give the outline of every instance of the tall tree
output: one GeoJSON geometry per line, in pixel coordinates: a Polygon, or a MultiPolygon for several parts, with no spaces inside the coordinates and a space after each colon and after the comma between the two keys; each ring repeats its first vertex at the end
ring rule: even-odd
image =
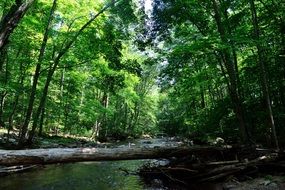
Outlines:
{"type": "Polygon", "coordinates": [[[40,76],[41,67],[44,57],[46,47],[49,35],[49,32],[52,25],[52,21],[54,16],[54,13],[56,9],[57,4],[57,0],[54,0],[49,15],[48,20],[46,25],[42,42],[40,49],[40,51],[37,62],[35,73],[34,73],[32,86],[31,93],[29,98],[29,102],[28,106],[24,123],[21,129],[19,141],[19,144],[23,144],[26,137],[26,135],[28,127],[32,113],[33,109],[33,105],[35,100],[36,93],[38,81],[40,76]]]}
{"type": "Polygon", "coordinates": [[[266,106],[268,117],[269,122],[270,130],[272,133],[273,140],[275,148],[279,149],[279,145],[277,137],[274,119],[272,109],[271,100],[270,96],[269,91],[268,79],[265,65],[265,61],[266,59],[264,55],[264,49],[262,45],[261,44],[260,33],[260,29],[259,27],[257,13],[255,4],[254,0],[249,0],[251,10],[252,18],[252,22],[254,30],[254,38],[256,46],[258,58],[259,67],[261,80],[262,90],[263,94],[266,104],[266,106]]]}
{"type": "Polygon", "coordinates": [[[2,16],[2,18],[0,22],[0,52],[2,51],[5,46],[6,45],[7,45],[9,37],[20,21],[21,19],[25,14],[31,5],[33,4],[34,0],[27,0],[29,1],[23,0],[15,0],[15,1],[11,7],[10,7],[9,11],[2,16]]]}
{"type": "MultiPolygon", "coordinates": [[[[48,71],[48,73],[40,101],[37,111],[35,115],[33,123],[32,130],[29,137],[28,143],[31,144],[35,134],[35,129],[37,128],[38,124],[38,119],[40,118],[40,114],[43,113],[43,114],[45,113],[41,111],[44,109],[47,97],[50,84],[52,80],[54,74],[62,58],[69,50],[78,38],[88,26],[90,26],[95,20],[98,17],[106,11],[109,7],[113,6],[116,1],[114,1],[104,6],[99,12],[94,15],[92,15],[90,19],[84,24],[81,27],[70,39],[66,39],[65,43],[54,58],[53,57],[53,62],[48,71]]],[[[22,127],[26,132],[27,130],[28,124],[30,122],[27,122],[27,124],[22,127]]],[[[20,144],[24,143],[21,139],[20,144]]],[[[20,136],[24,136],[24,133],[23,135],[20,136]]]]}
{"type": "MultiPolygon", "coordinates": [[[[241,97],[239,93],[238,86],[238,71],[235,62],[236,62],[236,58],[232,55],[229,49],[225,48],[224,49],[220,51],[221,61],[224,65],[227,71],[227,73],[229,77],[229,87],[228,85],[230,95],[234,106],[235,113],[239,122],[239,125],[241,134],[243,141],[247,143],[249,140],[249,138],[245,121],[244,117],[244,113],[242,103],[241,97]]],[[[227,37],[229,35],[226,31],[226,29],[224,25],[227,24],[226,22],[222,23],[222,19],[221,14],[223,11],[221,7],[217,1],[216,0],[212,0],[212,4],[214,12],[214,18],[216,22],[218,31],[222,42],[225,45],[227,45],[229,40],[227,37]]]]}

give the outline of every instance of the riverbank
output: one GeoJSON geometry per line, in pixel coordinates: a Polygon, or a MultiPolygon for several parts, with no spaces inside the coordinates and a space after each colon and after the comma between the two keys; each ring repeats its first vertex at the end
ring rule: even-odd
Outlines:
{"type": "MultiPolygon", "coordinates": [[[[90,147],[109,148],[118,147],[122,148],[133,147],[143,147],[154,148],[160,146],[178,146],[183,145],[183,142],[176,140],[178,139],[164,138],[160,138],[155,139],[150,138],[146,139],[129,139],[126,141],[117,141],[112,142],[104,143],[97,142],[85,137],[63,136],[46,136],[44,137],[37,138],[35,144],[32,148],[85,148],[90,147]]],[[[285,180],[284,173],[280,172],[276,173],[260,173],[255,171],[255,175],[244,175],[243,178],[237,178],[234,176],[229,175],[227,178],[222,181],[214,181],[213,183],[203,182],[199,183],[195,185],[191,184],[191,189],[195,189],[236,190],[253,190],[257,189],[266,190],[278,190],[285,189],[285,180]]],[[[173,187],[175,176],[165,180],[169,182],[167,182],[156,179],[150,182],[142,177],[143,182],[151,185],[146,185],[146,187],[139,187],[142,189],[153,189],[151,190],[160,189],[184,189],[183,185],[178,183],[173,187]]],[[[16,146],[17,137],[15,131],[8,137],[0,133],[0,144],[7,148],[11,147],[16,146]]],[[[18,175],[19,177],[22,175],[29,175],[27,174],[12,174],[13,176],[18,175]]],[[[188,158],[188,161],[195,159],[193,156],[188,158]]],[[[27,173],[36,171],[32,169],[25,173],[27,173]]],[[[129,168],[125,169],[122,171],[127,171],[129,168]]],[[[135,172],[128,172],[126,173],[137,173],[135,172]]],[[[203,161],[200,159],[195,161],[203,161]]],[[[6,175],[6,179],[10,178],[6,175]]],[[[41,170],[40,168],[35,169],[37,170],[41,170]]],[[[186,190],[189,186],[185,188],[186,190]]]]}
{"type": "MultiPolygon", "coordinates": [[[[47,134],[41,137],[36,137],[33,144],[29,147],[25,147],[28,148],[33,148],[31,149],[38,148],[70,148],[91,147],[103,147],[107,146],[112,143],[101,143],[92,139],[87,137],[83,137],[68,135],[51,135],[47,134]]],[[[7,130],[1,128],[0,133],[0,149],[17,149],[18,135],[18,131],[11,131],[9,135],[7,134],[7,130]]]]}
{"type": "Polygon", "coordinates": [[[232,180],[223,184],[223,189],[226,190],[284,190],[285,188],[285,176],[269,175],[265,175],[262,177],[258,177],[254,179],[249,179],[245,181],[241,182],[236,180],[232,180]]]}

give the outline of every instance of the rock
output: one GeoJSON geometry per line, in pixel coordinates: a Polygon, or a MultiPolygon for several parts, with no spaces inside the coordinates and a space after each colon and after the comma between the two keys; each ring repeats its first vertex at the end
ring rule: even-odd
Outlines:
{"type": "Polygon", "coordinates": [[[134,143],[130,143],[129,141],[128,147],[135,146],[135,144],[134,143]]]}
{"type": "Polygon", "coordinates": [[[150,141],[144,141],[141,143],[146,144],[152,144],[152,142],[150,141]]]}
{"type": "Polygon", "coordinates": [[[219,137],[217,137],[211,144],[213,145],[220,146],[224,144],[225,142],[225,140],[223,138],[219,137]]]}
{"type": "Polygon", "coordinates": [[[270,184],[272,182],[270,180],[266,180],[261,183],[261,184],[266,186],[270,184]]]}
{"type": "Polygon", "coordinates": [[[236,189],[237,185],[231,184],[224,184],[223,186],[223,190],[232,190],[236,189]]]}
{"type": "Polygon", "coordinates": [[[76,144],[70,144],[66,147],[73,148],[77,148],[79,146],[76,144]]]}
{"type": "Polygon", "coordinates": [[[142,138],[151,139],[152,138],[149,134],[146,134],[142,135],[142,138]]]}
{"type": "Polygon", "coordinates": [[[10,138],[8,140],[9,143],[16,143],[17,142],[16,139],[10,138]]]}
{"type": "Polygon", "coordinates": [[[268,188],[269,187],[272,189],[279,189],[278,184],[274,182],[270,182],[272,183],[268,184],[268,188]]]}

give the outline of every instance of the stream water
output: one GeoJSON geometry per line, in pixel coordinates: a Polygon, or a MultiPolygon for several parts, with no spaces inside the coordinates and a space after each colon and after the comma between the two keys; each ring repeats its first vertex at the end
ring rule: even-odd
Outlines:
{"type": "MultiPolygon", "coordinates": [[[[128,175],[123,170],[135,171],[145,163],[151,160],[132,160],[130,161],[115,161],[93,162],[87,162],[64,164],[59,164],[43,166],[41,167],[25,173],[14,174],[0,178],[0,190],[66,190],[64,189],[73,190],[129,190],[150,190],[169,189],[159,182],[152,185],[146,185],[138,175],[128,175]]],[[[152,147],[157,146],[177,146],[177,142],[171,141],[167,141],[164,139],[153,139],[151,140],[139,140],[131,143],[119,144],[115,146],[148,146],[152,147]]],[[[182,189],[181,187],[176,189],[182,189]]]]}
{"type": "Polygon", "coordinates": [[[95,190],[118,190],[125,189],[136,190],[145,189],[144,184],[137,175],[126,175],[120,168],[131,170],[136,170],[145,160],[135,160],[133,161],[121,161],[99,162],[89,162],[65,164],[50,165],[25,173],[15,174],[0,178],[0,189],[3,190],[40,190],[62,190],[66,189],[71,190],[95,190]]]}

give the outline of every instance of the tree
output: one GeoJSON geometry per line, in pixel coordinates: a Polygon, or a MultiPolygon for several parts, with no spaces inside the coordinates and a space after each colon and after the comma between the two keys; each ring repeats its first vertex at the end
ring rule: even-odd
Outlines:
{"type": "Polygon", "coordinates": [[[273,140],[276,148],[284,143],[282,139],[277,140],[277,136],[284,135],[285,92],[284,42],[284,17],[281,0],[268,1],[264,0],[249,1],[207,0],[200,1],[188,0],[153,0],[151,9],[146,10],[144,1],[131,0],[107,1],[52,1],[40,0],[36,1],[6,0],[0,3],[1,30],[0,83],[0,125],[15,133],[14,129],[19,131],[19,145],[32,144],[36,136],[45,133],[83,135],[97,140],[124,139],[128,137],[139,137],[144,134],[155,134],[160,130],[173,135],[179,135],[199,141],[208,141],[217,137],[221,137],[233,143],[241,142],[248,144],[254,142],[272,144],[273,140]]]}
{"type": "Polygon", "coordinates": [[[13,31],[32,4],[33,4],[34,0],[27,0],[29,1],[21,0],[15,0],[15,1],[7,12],[3,15],[2,16],[0,24],[0,51],[1,53],[6,45],[7,45],[9,37],[12,33],[13,31]]]}
{"type": "Polygon", "coordinates": [[[259,67],[262,86],[263,95],[266,103],[266,107],[268,114],[269,121],[269,125],[271,130],[275,148],[279,149],[279,145],[276,132],[274,119],[272,111],[271,99],[269,93],[268,81],[267,74],[264,61],[265,61],[265,58],[263,54],[264,50],[261,44],[260,43],[260,30],[259,28],[257,14],[254,0],[250,0],[250,5],[252,17],[252,21],[254,29],[254,38],[256,42],[256,46],[258,58],[259,67]]]}
{"type": "MultiPolygon", "coordinates": [[[[29,99],[29,102],[28,106],[24,123],[21,129],[20,137],[19,142],[21,144],[23,144],[25,139],[28,127],[32,113],[33,109],[33,105],[35,100],[36,91],[41,69],[41,65],[43,61],[46,47],[48,38],[49,31],[52,25],[52,21],[54,16],[55,9],[56,11],[57,0],[54,0],[53,3],[48,19],[45,30],[42,42],[38,59],[34,76],[33,77],[33,82],[31,92],[29,99]]],[[[32,131],[32,135],[30,136],[33,136],[34,130],[35,130],[33,126],[32,131]]],[[[36,116],[35,115],[35,120],[37,120],[38,114],[38,112],[36,116]]]]}
{"type": "MultiPolygon", "coordinates": [[[[263,94],[268,94],[270,104],[270,93],[275,102],[272,109],[276,109],[282,112],[278,104],[283,102],[272,93],[271,88],[282,97],[281,93],[277,92],[279,88],[277,84],[277,76],[270,73],[280,73],[275,65],[281,63],[276,58],[279,51],[279,46],[282,42],[282,36],[279,32],[282,19],[280,8],[275,6],[276,13],[269,17],[269,11],[276,2],[259,1],[260,23],[265,26],[262,32],[263,36],[253,41],[250,35],[253,24],[252,19],[252,10],[246,1],[218,1],[212,0],[199,2],[182,0],[173,2],[165,0],[155,1],[154,10],[155,23],[152,32],[156,34],[156,41],[160,40],[164,47],[157,50],[162,56],[163,64],[160,81],[168,98],[162,100],[162,104],[167,103],[160,115],[161,119],[161,126],[165,127],[178,126],[179,130],[175,129],[169,131],[176,131],[185,134],[185,130],[194,132],[195,130],[207,132],[204,136],[211,134],[222,135],[226,139],[231,132],[227,128],[234,130],[238,120],[241,137],[246,144],[254,139],[262,140],[259,135],[268,130],[263,128],[265,121],[261,119],[265,113],[269,119],[270,111],[264,112],[258,102],[263,102],[260,92],[258,80],[263,81],[263,94]],[[256,62],[255,56],[258,56],[258,51],[254,51],[261,42],[266,43],[267,48],[261,46],[261,52],[267,52],[267,56],[263,55],[259,60],[272,62],[265,65],[264,75],[256,75],[261,69],[260,61],[256,62]],[[272,31],[276,31],[276,38],[269,36],[272,31]],[[232,117],[231,109],[233,109],[236,119],[232,117]],[[269,89],[264,90],[265,80],[269,89]],[[219,81],[219,83],[213,84],[213,81],[219,81]],[[223,106],[224,111],[218,107],[223,106]],[[219,128],[221,133],[216,133],[219,128]],[[266,69],[271,70],[267,74],[266,69]],[[253,110],[259,110],[253,114],[253,110]],[[231,100],[230,105],[227,98],[231,100]],[[176,113],[180,113],[178,118],[176,113]]],[[[279,115],[278,124],[282,120],[279,115]]],[[[273,122],[271,118],[271,127],[273,122]]]]}
{"type": "MultiPolygon", "coordinates": [[[[33,122],[33,125],[31,134],[29,137],[29,143],[31,143],[34,136],[35,129],[37,128],[38,118],[39,120],[39,115],[41,114],[45,104],[48,91],[51,80],[56,69],[59,64],[61,59],[68,51],[77,39],[88,26],[99,16],[107,9],[114,4],[113,3],[113,2],[105,6],[96,14],[91,16],[91,17],[86,23],[82,25],[78,31],[69,39],[66,39],[65,45],[64,43],[62,47],[59,51],[58,51],[56,56],[54,57],[53,58],[53,63],[50,67],[45,84],[38,109],[37,110],[35,118],[33,122]]],[[[33,98],[31,98],[31,100],[27,113],[26,118],[21,130],[21,134],[19,142],[19,145],[24,144],[26,134],[28,127],[33,105],[33,98]]],[[[34,85],[36,90],[36,85],[37,81],[35,81],[34,85]]],[[[37,70],[36,73],[38,73],[37,70]]],[[[32,92],[33,94],[33,89],[32,92]]]]}

